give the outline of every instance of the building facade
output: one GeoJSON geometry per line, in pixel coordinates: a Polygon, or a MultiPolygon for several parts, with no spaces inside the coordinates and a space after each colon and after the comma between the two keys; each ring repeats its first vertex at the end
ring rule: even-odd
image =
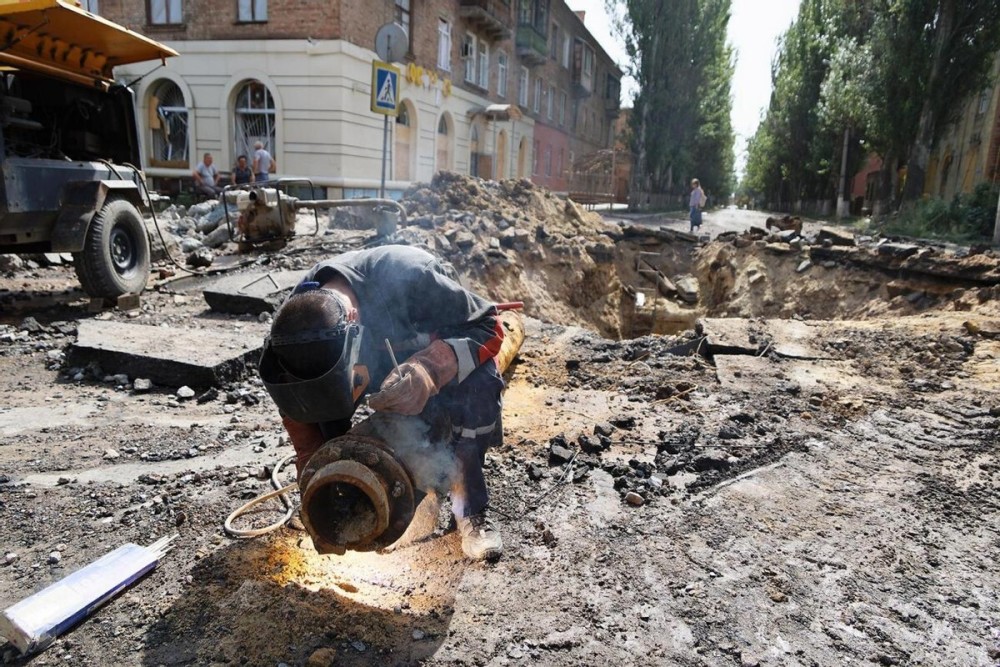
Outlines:
{"type": "Polygon", "coordinates": [[[995,59],[990,81],[991,85],[967,101],[958,119],[946,127],[936,142],[928,163],[924,192],[928,195],[949,200],[959,194],[969,193],[979,184],[984,182],[997,183],[1000,178],[1000,86],[1000,53],[995,59]]]}
{"type": "MultiPolygon", "coordinates": [[[[581,107],[573,102],[573,70],[578,48],[598,55],[592,61],[617,86],[621,73],[562,0],[378,0],[374,2],[303,0],[88,0],[86,8],[173,47],[182,54],[162,67],[147,63],[118,69],[119,79],[135,81],[146,159],[145,170],[155,178],[186,178],[207,151],[224,170],[261,140],[276,158],[279,176],[309,178],[333,197],[371,195],[378,189],[382,171],[383,117],[370,111],[375,35],[380,26],[394,21],[408,32],[406,57],[396,64],[401,70],[399,117],[389,119],[387,188],[398,193],[414,181],[427,181],[442,168],[487,178],[529,177],[556,190],[565,190],[573,151],[599,147],[604,139],[588,113],[580,124],[581,107]]],[[[611,104],[599,95],[590,106],[611,104]]]]}

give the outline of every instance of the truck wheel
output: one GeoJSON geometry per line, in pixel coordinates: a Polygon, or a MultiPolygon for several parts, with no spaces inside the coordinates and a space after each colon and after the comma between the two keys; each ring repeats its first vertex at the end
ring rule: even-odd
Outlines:
{"type": "Polygon", "coordinates": [[[145,286],[150,270],[150,248],[143,220],[134,205],[123,199],[111,199],[96,213],[90,224],[82,251],[74,254],[75,269],[84,291],[93,297],[116,298],[124,294],[141,292],[145,286]]]}

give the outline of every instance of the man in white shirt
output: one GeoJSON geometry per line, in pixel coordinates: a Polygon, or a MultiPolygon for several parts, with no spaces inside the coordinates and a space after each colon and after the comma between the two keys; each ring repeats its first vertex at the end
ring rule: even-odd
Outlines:
{"type": "Polygon", "coordinates": [[[196,191],[214,198],[224,189],[219,184],[221,175],[217,168],[213,164],[213,157],[211,153],[205,153],[202,161],[193,172],[196,191]]]}

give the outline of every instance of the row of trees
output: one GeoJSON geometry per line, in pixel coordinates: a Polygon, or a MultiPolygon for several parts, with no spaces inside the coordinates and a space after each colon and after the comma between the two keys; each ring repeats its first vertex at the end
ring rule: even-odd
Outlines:
{"type": "Polygon", "coordinates": [[[924,180],[933,145],[948,124],[956,119],[970,96],[986,88],[996,50],[1000,47],[1000,0],[802,0],[797,19],[782,37],[772,71],[773,86],[769,109],[748,145],[748,159],[743,190],[770,203],[788,204],[809,200],[828,200],[846,192],[846,176],[854,173],[865,155],[872,152],[884,158],[878,197],[883,212],[919,198],[924,190],[924,180]],[[907,167],[905,184],[896,182],[902,166],[907,167]]]}
{"type": "Polygon", "coordinates": [[[636,78],[639,88],[630,122],[630,131],[633,153],[636,157],[633,191],[680,196],[687,192],[690,178],[698,177],[707,192],[716,193],[721,200],[733,191],[734,135],[731,120],[731,84],[734,67],[733,51],[726,41],[732,0],[606,0],[607,7],[624,39],[631,62],[631,73],[636,78]]]}

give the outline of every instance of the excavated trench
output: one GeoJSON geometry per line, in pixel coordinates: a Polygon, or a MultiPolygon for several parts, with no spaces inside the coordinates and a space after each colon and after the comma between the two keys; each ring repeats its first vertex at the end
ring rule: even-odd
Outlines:
{"type": "Polygon", "coordinates": [[[995,257],[979,263],[973,271],[966,265],[975,258],[958,259],[946,257],[930,266],[905,266],[897,262],[878,261],[878,254],[859,254],[860,258],[821,259],[831,254],[821,246],[799,248],[762,243],[739,247],[727,238],[700,245],[619,241],[614,269],[619,286],[618,321],[598,319],[590,324],[607,337],[625,339],[650,334],[676,335],[693,329],[700,318],[792,319],[813,320],[866,320],[881,317],[910,316],[932,311],[961,312],[993,307],[1000,292],[995,257]],[[992,265],[992,271],[982,271],[983,266],[992,265]]]}

